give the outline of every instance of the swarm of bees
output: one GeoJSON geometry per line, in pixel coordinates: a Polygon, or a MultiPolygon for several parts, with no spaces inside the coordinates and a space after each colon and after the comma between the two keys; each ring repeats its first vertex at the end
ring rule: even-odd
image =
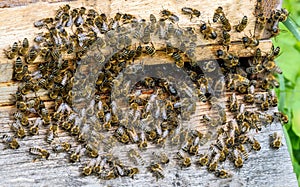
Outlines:
{"type": "MultiPolygon", "coordinates": [[[[216,59],[212,61],[198,62],[196,58],[196,48],[200,41],[220,39],[220,44],[228,48],[231,43],[230,32],[242,32],[247,27],[248,19],[245,15],[237,25],[232,26],[222,8],[218,6],[213,15],[213,23],[220,23],[221,32],[216,32],[217,28],[212,27],[209,22],[201,21],[197,27],[182,28],[176,25],[180,17],[167,9],[161,10],[159,20],[152,14],[147,19],[139,19],[133,15],[119,12],[111,18],[92,9],[88,10],[84,7],[72,9],[68,4],[59,8],[53,18],[45,18],[35,22],[33,26],[44,30],[35,37],[31,47],[27,38],[20,42],[15,42],[5,53],[8,59],[14,60],[13,80],[22,82],[13,98],[17,109],[13,116],[15,121],[11,126],[14,135],[3,135],[2,140],[10,149],[19,149],[19,141],[27,135],[36,136],[41,128],[47,128],[45,140],[52,148],[29,147],[29,153],[40,159],[48,159],[51,151],[58,154],[64,152],[68,154],[70,162],[79,162],[82,157],[90,157],[89,161],[81,167],[83,175],[95,174],[101,179],[107,180],[127,176],[133,178],[140,171],[139,167],[145,166],[157,179],[164,178],[164,170],[173,159],[180,168],[190,167],[193,163],[206,169],[222,179],[232,176],[232,172],[220,167],[221,163],[227,161],[232,162],[236,168],[241,168],[248,157],[250,150],[260,151],[260,143],[248,132],[253,131],[259,132],[273,122],[288,123],[288,117],[281,112],[267,113],[270,108],[277,106],[277,98],[272,88],[280,86],[274,75],[282,72],[273,60],[280,54],[280,48],[273,46],[270,51],[264,53],[258,48],[259,40],[254,36],[243,36],[242,41],[245,48],[256,49],[252,57],[245,63],[235,54],[223,48],[214,52],[216,59]],[[201,131],[185,124],[197,113],[196,106],[199,102],[211,105],[211,112],[202,116],[200,123],[206,125],[207,131],[201,131]],[[159,149],[167,146],[178,151],[172,156],[167,152],[153,152],[150,161],[145,160],[142,156],[150,146],[155,146],[159,149]],[[143,58],[155,58],[158,53],[165,55],[174,64],[161,64],[154,66],[144,64],[143,58]],[[136,147],[127,150],[128,163],[133,163],[135,167],[125,164],[115,153],[114,148],[136,144],[136,147]],[[67,142],[60,142],[59,137],[62,130],[75,138],[77,147],[67,142]],[[45,100],[38,93],[42,90],[47,91],[47,99],[53,101],[51,107],[46,107],[45,100]],[[222,103],[221,98],[227,90],[232,92],[227,103],[222,103]],[[246,110],[247,106],[257,106],[261,111],[246,110]],[[163,49],[156,49],[156,41],[164,44],[163,49]],[[28,70],[32,63],[36,65],[34,70],[28,70]],[[234,115],[232,119],[227,119],[228,112],[234,115]],[[242,100],[236,96],[243,94],[242,100]],[[28,97],[32,92],[35,97],[28,97]],[[201,146],[209,148],[204,150],[201,146]]],[[[274,35],[278,34],[278,22],[284,21],[289,13],[284,9],[273,11],[269,18],[265,18],[261,13],[257,13],[257,26],[266,28],[274,35]]],[[[182,15],[198,20],[201,14],[199,10],[183,6],[182,15]]],[[[275,133],[270,136],[270,146],[277,149],[282,145],[280,133],[275,133]]],[[[255,12],[260,12],[259,1],[255,12]]]]}

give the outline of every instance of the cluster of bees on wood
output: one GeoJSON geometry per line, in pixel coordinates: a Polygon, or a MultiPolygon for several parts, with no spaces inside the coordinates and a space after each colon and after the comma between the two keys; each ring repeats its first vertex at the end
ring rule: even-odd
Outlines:
{"type": "MultiPolygon", "coordinates": [[[[85,156],[91,159],[80,168],[84,176],[94,174],[101,179],[108,180],[123,176],[133,177],[140,172],[140,166],[144,166],[157,179],[164,178],[164,170],[173,159],[180,168],[186,168],[196,163],[197,167],[206,167],[208,171],[221,178],[232,177],[232,172],[220,166],[226,161],[230,161],[237,168],[241,168],[247,159],[249,151],[259,151],[261,147],[259,141],[248,132],[258,132],[272,123],[288,123],[288,117],[280,112],[270,112],[269,109],[277,106],[278,100],[272,88],[280,86],[274,75],[282,72],[273,60],[280,54],[280,47],[273,47],[267,53],[258,49],[259,41],[255,36],[244,36],[241,41],[244,47],[254,51],[253,56],[246,59],[233,52],[228,51],[231,43],[230,32],[243,32],[249,23],[246,15],[236,25],[232,25],[222,7],[218,7],[213,14],[213,21],[220,26],[215,28],[208,22],[201,21],[194,27],[182,27],[178,26],[179,16],[166,9],[162,10],[159,18],[152,14],[147,19],[139,19],[134,15],[119,12],[110,18],[105,14],[84,7],[72,9],[69,5],[64,5],[56,11],[55,17],[45,18],[34,22],[34,27],[45,30],[36,35],[31,45],[27,38],[20,42],[16,42],[4,52],[7,58],[14,61],[13,80],[21,83],[14,95],[14,102],[17,110],[13,115],[14,121],[11,125],[14,135],[5,134],[1,139],[10,149],[19,149],[19,141],[27,135],[34,136],[39,134],[40,129],[47,129],[45,139],[51,148],[31,147],[28,152],[38,159],[48,159],[51,152],[67,154],[70,162],[78,162],[85,156]],[[196,61],[196,47],[204,40],[216,41],[224,47],[213,51],[216,59],[207,61],[196,61]],[[209,105],[212,112],[201,115],[201,122],[207,129],[202,131],[185,124],[198,114],[196,103],[209,105]],[[153,65],[145,65],[142,58],[155,58],[159,52],[175,63],[153,65]],[[164,149],[166,146],[178,151],[173,155],[165,151],[154,151],[149,162],[141,156],[149,149],[164,149]],[[133,166],[126,165],[115,153],[118,147],[132,145],[121,158],[126,157],[133,166]],[[75,142],[60,141],[60,132],[67,132],[75,142]],[[226,103],[221,101],[227,91],[231,93],[226,103]],[[247,106],[254,106],[262,110],[248,111],[247,106]],[[47,91],[46,100],[39,95],[40,91],[47,91]],[[156,49],[156,43],[164,44],[162,48],[156,49]],[[47,108],[45,102],[53,101],[47,108]]],[[[278,23],[286,20],[288,13],[285,9],[273,10],[269,18],[263,15],[261,0],[256,5],[256,24],[260,30],[265,28],[275,36],[279,33],[278,23]]],[[[201,18],[200,10],[183,6],[181,13],[192,20],[201,18]]],[[[270,147],[277,149],[282,145],[280,132],[276,132],[270,136],[270,147]]]]}

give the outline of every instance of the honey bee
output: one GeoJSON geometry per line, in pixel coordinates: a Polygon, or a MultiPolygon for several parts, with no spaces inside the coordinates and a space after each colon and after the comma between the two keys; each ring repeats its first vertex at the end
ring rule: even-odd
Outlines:
{"type": "Polygon", "coordinates": [[[206,154],[202,154],[198,160],[197,162],[200,166],[204,166],[208,165],[210,158],[209,154],[207,152],[206,154]]]}
{"type": "Polygon", "coordinates": [[[246,27],[248,22],[248,20],[247,16],[244,16],[242,19],[242,20],[239,24],[235,26],[235,30],[238,32],[242,32],[246,27]]]}
{"type": "Polygon", "coordinates": [[[144,159],[142,157],[138,151],[134,149],[130,149],[128,152],[128,156],[130,160],[132,160],[134,164],[139,164],[144,165],[145,163],[144,159]]]}
{"type": "Polygon", "coordinates": [[[217,33],[213,30],[211,26],[208,25],[210,24],[202,23],[200,26],[200,32],[204,35],[204,39],[206,39],[206,40],[210,38],[210,39],[214,39],[213,40],[217,38],[217,33]]]}
{"type": "Polygon", "coordinates": [[[70,143],[66,142],[62,142],[62,143],[54,145],[52,148],[55,153],[68,152],[71,148],[72,147],[70,143]]]}
{"type": "Polygon", "coordinates": [[[17,55],[19,47],[18,48],[18,43],[16,42],[14,42],[12,46],[12,47],[9,48],[9,50],[4,50],[4,52],[8,59],[12,59],[17,55]]]}
{"type": "Polygon", "coordinates": [[[160,13],[163,19],[166,20],[168,19],[169,20],[174,23],[174,22],[178,22],[179,21],[179,17],[175,15],[175,14],[170,11],[166,9],[165,9],[160,12],[160,13]]]}
{"type": "Polygon", "coordinates": [[[270,135],[271,139],[271,141],[270,146],[275,149],[278,149],[283,145],[282,140],[282,135],[278,132],[274,132],[274,133],[270,135]]]}
{"type": "Polygon", "coordinates": [[[10,136],[6,134],[4,134],[1,138],[0,140],[4,143],[8,145],[9,148],[14,149],[18,149],[20,146],[17,140],[12,136],[10,136]]]}
{"type": "Polygon", "coordinates": [[[260,32],[264,27],[266,23],[266,18],[263,13],[259,13],[261,14],[258,14],[256,21],[256,29],[257,27],[260,32]]]}
{"type": "Polygon", "coordinates": [[[222,15],[220,15],[220,20],[223,26],[223,29],[226,31],[230,31],[231,30],[231,26],[228,19],[226,18],[224,14],[222,15]]]}
{"type": "Polygon", "coordinates": [[[82,174],[84,174],[86,176],[90,175],[92,173],[93,169],[96,164],[96,159],[92,159],[92,161],[91,159],[87,165],[86,163],[86,165],[82,170],[82,174]]]}
{"type": "Polygon", "coordinates": [[[33,126],[30,127],[29,132],[31,135],[37,135],[38,133],[39,125],[40,127],[43,123],[42,119],[40,117],[36,118],[36,119],[33,126]]]}
{"type": "Polygon", "coordinates": [[[214,23],[218,21],[219,20],[221,15],[224,15],[223,8],[222,7],[218,7],[215,11],[213,17],[213,21],[214,23]]]}
{"type": "Polygon", "coordinates": [[[151,56],[153,56],[155,54],[156,50],[154,47],[153,43],[151,41],[151,46],[148,46],[148,45],[145,47],[146,51],[147,54],[151,56]]]}
{"type": "Polygon", "coordinates": [[[249,47],[254,48],[252,47],[257,47],[259,44],[259,40],[254,37],[251,37],[251,38],[247,36],[243,36],[245,37],[242,37],[242,43],[244,44],[245,48],[249,47]]]}
{"type": "Polygon", "coordinates": [[[184,61],[183,61],[179,51],[175,51],[174,53],[173,51],[172,58],[174,59],[175,63],[178,68],[183,68],[184,66],[184,61]]]}
{"type": "Polygon", "coordinates": [[[254,103],[254,88],[255,90],[254,85],[251,85],[248,89],[248,94],[244,95],[244,101],[247,103],[254,103]]]}
{"type": "Polygon", "coordinates": [[[138,172],[139,174],[139,169],[136,167],[132,167],[134,168],[130,168],[126,171],[129,171],[127,172],[129,177],[134,178],[134,174],[135,176],[138,172]]]}
{"type": "Polygon", "coordinates": [[[36,46],[32,46],[29,50],[27,54],[25,56],[25,61],[28,65],[29,64],[33,63],[35,59],[36,59],[39,54],[40,51],[38,47],[36,46]]]}
{"type": "Polygon", "coordinates": [[[86,152],[87,150],[88,156],[91,156],[89,157],[94,158],[98,157],[98,151],[94,146],[90,144],[86,144],[85,146],[86,152]]]}
{"type": "Polygon", "coordinates": [[[270,61],[266,59],[267,60],[264,60],[262,64],[265,69],[266,70],[270,72],[275,73],[282,74],[282,70],[279,68],[280,67],[276,65],[275,61],[270,61]]]}
{"type": "Polygon", "coordinates": [[[229,110],[232,112],[236,112],[238,110],[239,106],[238,101],[236,97],[236,95],[237,94],[233,93],[232,94],[229,98],[229,110]]]}
{"type": "Polygon", "coordinates": [[[222,34],[224,35],[222,35],[223,37],[221,41],[222,44],[226,46],[228,46],[230,43],[230,35],[227,31],[223,30],[222,34]]]}
{"type": "Polygon", "coordinates": [[[159,153],[153,152],[152,154],[154,155],[155,159],[158,159],[156,160],[160,162],[158,163],[164,164],[168,164],[170,160],[168,156],[165,152],[161,152],[159,153]]]}
{"type": "Polygon", "coordinates": [[[24,138],[26,135],[25,130],[21,125],[20,121],[18,119],[16,122],[11,124],[11,129],[15,132],[17,137],[22,138],[24,138]]]}
{"type": "Polygon", "coordinates": [[[85,150],[86,149],[81,147],[83,146],[79,145],[74,152],[73,150],[70,156],[70,162],[75,162],[80,161],[80,157],[84,154],[85,150]]]}
{"type": "Polygon", "coordinates": [[[180,166],[183,167],[190,167],[191,165],[191,158],[187,156],[185,156],[184,152],[181,150],[179,150],[176,154],[176,158],[180,160],[180,166]]]}
{"type": "Polygon", "coordinates": [[[145,150],[148,146],[148,144],[145,133],[142,131],[140,134],[140,141],[138,145],[138,146],[141,150],[145,150]]]}
{"type": "Polygon", "coordinates": [[[37,147],[33,147],[29,148],[29,153],[33,155],[34,155],[38,156],[33,160],[37,160],[39,158],[43,158],[48,159],[50,155],[50,153],[45,149],[44,149],[37,147]]]}
{"type": "Polygon", "coordinates": [[[128,136],[126,131],[124,127],[121,126],[117,128],[115,132],[115,134],[119,141],[125,144],[129,142],[130,139],[129,136],[128,136]]]}
{"type": "Polygon", "coordinates": [[[23,56],[26,54],[29,47],[29,42],[27,38],[24,38],[22,42],[22,44],[18,52],[19,52],[20,55],[23,56]]]}
{"type": "Polygon", "coordinates": [[[259,142],[257,142],[259,141],[254,138],[249,138],[249,141],[253,150],[258,151],[261,149],[261,146],[259,142]]]}
{"type": "Polygon", "coordinates": [[[274,61],[275,58],[279,55],[280,51],[280,47],[278,45],[275,49],[274,45],[272,45],[271,50],[271,52],[267,55],[267,59],[270,61],[274,61]]]}
{"type": "Polygon", "coordinates": [[[248,153],[244,145],[243,144],[239,144],[237,148],[238,150],[239,148],[239,150],[243,156],[246,161],[248,158],[248,153]]]}
{"type": "Polygon", "coordinates": [[[193,17],[193,16],[198,17],[202,14],[201,13],[199,10],[187,7],[183,7],[181,10],[183,14],[189,15],[191,20],[193,17]]]}
{"type": "Polygon", "coordinates": [[[274,87],[278,88],[279,87],[279,83],[273,74],[269,73],[268,73],[265,78],[266,81],[274,87]]]}
{"type": "Polygon", "coordinates": [[[240,168],[243,166],[243,160],[240,154],[241,153],[238,149],[234,149],[233,153],[234,163],[235,167],[240,168]]]}
{"type": "Polygon", "coordinates": [[[219,161],[220,155],[218,152],[212,159],[208,165],[208,171],[212,172],[217,170],[218,165],[219,161]]]}
{"type": "Polygon", "coordinates": [[[286,122],[287,124],[289,120],[287,115],[281,112],[274,112],[274,115],[276,119],[282,123],[286,124],[286,122]]]}
{"type": "Polygon", "coordinates": [[[153,175],[154,176],[156,177],[156,180],[161,179],[165,178],[164,177],[163,170],[160,164],[156,163],[154,163],[147,167],[148,169],[153,175]]]}
{"type": "MultiPolygon", "coordinates": [[[[16,127],[20,125],[25,126],[27,126],[29,123],[27,116],[24,116],[26,115],[18,112],[16,113],[15,114],[15,119],[17,120],[16,123],[12,123],[16,125],[12,125],[16,127]],[[16,117],[17,114],[21,114],[21,115],[20,117],[16,117]]],[[[19,128],[16,129],[12,128],[15,130],[19,129],[19,128]]],[[[24,133],[19,132],[21,133],[20,135],[24,133]]],[[[20,129],[22,132],[23,130],[20,129]]],[[[22,136],[24,137],[23,134],[22,136]]],[[[19,134],[18,132],[17,134],[19,134]]]]}
{"type": "Polygon", "coordinates": [[[227,178],[232,177],[232,174],[228,173],[230,172],[224,169],[222,169],[218,170],[220,169],[216,170],[214,174],[215,174],[216,177],[223,178],[227,178]]]}

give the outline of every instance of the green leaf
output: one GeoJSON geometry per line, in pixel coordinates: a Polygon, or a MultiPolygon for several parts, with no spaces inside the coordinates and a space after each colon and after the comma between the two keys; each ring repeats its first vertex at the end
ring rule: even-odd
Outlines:
{"type": "Polygon", "coordinates": [[[294,46],[295,49],[299,51],[297,52],[300,52],[300,42],[299,41],[295,43],[294,46]]]}
{"type": "MultiPolygon", "coordinates": [[[[298,136],[300,136],[300,107],[292,110],[293,115],[292,124],[292,129],[294,133],[298,136]]],[[[300,104],[300,102],[296,102],[299,104],[300,104]]]]}

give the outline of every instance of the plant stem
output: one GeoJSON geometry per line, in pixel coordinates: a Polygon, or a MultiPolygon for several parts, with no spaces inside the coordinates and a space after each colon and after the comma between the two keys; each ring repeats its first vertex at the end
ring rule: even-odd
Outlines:
{"type": "Polygon", "coordinates": [[[285,22],[283,22],[283,23],[287,29],[291,32],[298,41],[300,41],[300,31],[297,29],[299,29],[294,21],[293,21],[289,16],[285,22]]]}

